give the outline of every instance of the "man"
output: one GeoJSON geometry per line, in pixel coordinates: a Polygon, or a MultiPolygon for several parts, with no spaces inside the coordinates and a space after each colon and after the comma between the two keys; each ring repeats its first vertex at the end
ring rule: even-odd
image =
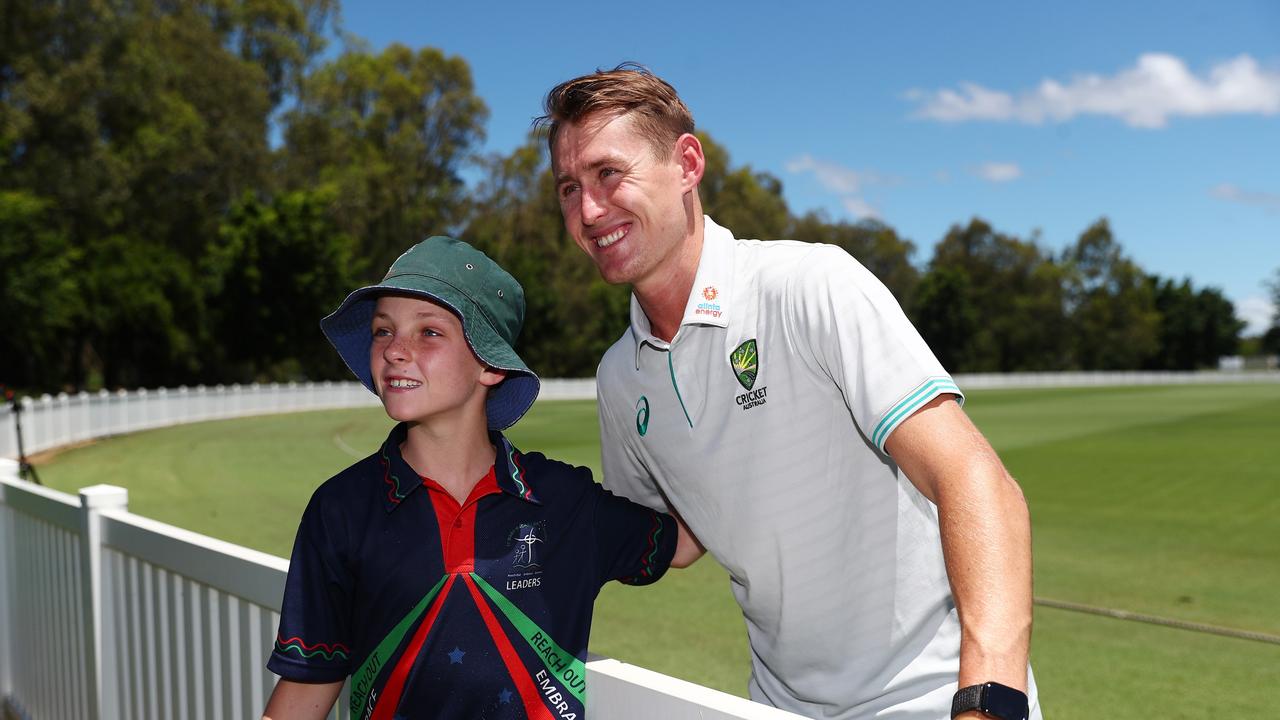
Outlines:
{"type": "Polygon", "coordinates": [[[1028,660],[1031,625],[1030,526],[1024,497],[989,445],[960,408],[961,394],[881,283],[841,249],[825,245],[741,240],[703,215],[697,190],[706,165],[691,115],[671,86],[642,68],[626,65],[563,82],[548,94],[544,118],[565,227],[607,282],[632,285],[631,327],[604,356],[597,374],[605,486],[640,502],[676,512],[731,575],[732,589],[745,615],[752,652],[751,698],[804,715],[827,718],[1023,718],[1040,716],[1028,660]]]}

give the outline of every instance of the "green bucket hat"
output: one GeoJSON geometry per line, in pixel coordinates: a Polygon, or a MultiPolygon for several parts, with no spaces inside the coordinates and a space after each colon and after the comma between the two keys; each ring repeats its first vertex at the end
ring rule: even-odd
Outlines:
{"type": "Polygon", "coordinates": [[[521,329],[525,309],[523,289],[517,281],[490,258],[462,240],[435,235],[411,247],[395,261],[380,283],[353,291],[337,309],[321,321],[321,329],[354,374],[372,392],[376,392],[370,368],[371,324],[378,297],[387,293],[406,294],[430,300],[447,307],[460,318],[465,337],[476,356],[488,366],[507,371],[506,379],[489,390],[486,407],[489,428],[499,430],[509,427],[527,412],[539,393],[540,381],[512,348],[521,329]]]}

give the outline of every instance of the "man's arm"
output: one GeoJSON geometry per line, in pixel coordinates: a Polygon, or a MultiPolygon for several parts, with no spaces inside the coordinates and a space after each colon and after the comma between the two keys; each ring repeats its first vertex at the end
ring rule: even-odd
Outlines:
{"type": "Polygon", "coordinates": [[[327,683],[303,683],[291,681],[282,678],[276,684],[263,715],[263,720],[322,720],[328,715],[343,687],[343,681],[327,683]]]}
{"type": "Polygon", "coordinates": [[[691,565],[707,551],[687,527],[682,519],[673,512],[678,526],[678,536],[677,547],[671,563],[672,568],[685,568],[691,565]]]}
{"type": "MultiPolygon", "coordinates": [[[[992,680],[1025,692],[1032,621],[1032,574],[1029,514],[1024,495],[980,432],[950,395],[942,395],[925,405],[895,429],[884,446],[913,484],[937,506],[945,562],[961,625],[959,688],[992,680]]],[[[963,717],[983,717],[975,712],[963,717]]]]}

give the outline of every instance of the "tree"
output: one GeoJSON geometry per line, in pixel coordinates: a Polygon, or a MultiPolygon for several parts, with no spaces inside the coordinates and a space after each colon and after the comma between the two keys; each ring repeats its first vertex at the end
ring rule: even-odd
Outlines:
{"type": "Polygon", "coordinates": [[[1262,335],[1261,347],[1264,353],[1280,355],[1280,268],[1277,268],[1271,281],[1266,283],[1270,296],[1273,311],[1270,328],[1262,335]]]}
{"type": "Polygon", "coordinates": [[[975,306],[975,295],[970,286],[969,277],[963,268],[943,265],[938,265],[925,274],[918,287],[914,307],[915,325],[942,365],[950,371],[971,370],[982,366],[970,357],[972,340],[980,328],[979,312],[975,306]]]}
{"type": "Polygon", "coordinates": [[[946,366],[953,371],[1007,372],[1061,368],[1065,351],[1061,329],[1063,314],[1061,268],[1035,243],[997,232],[986,222],[974,217],[966,227],[953,226],[935,248],[911,315],[934,351],[958,364],[946,366]]]}
{"type": "Polygon", "coordinates": [[[354,241],[338,229],[328,209],[333,199],[321,193],[295,192],[284,194],[267,203],[248,193],[240,200],[223,223],[217,240],[211,244],[203,270],[211,317],[211,347],[218,362],[212,369],[219,380],[266,381],[344,377],[343,366],[319,330],[319,320],[335,308],[356,285],[365,263],[354,258],[354,241]]]}
{"type": "Polygon", "coordinates": [[[1235,354],[1239,347],[1239,335],[1245,324],[1236,318],[1234,307],[1215,287],[1196,291],[1187,278],[1177,284],[1173,280],[1150,276],[1147,281],[1152,289],[1155,307],[1160,317],[1157,351],[1143,363],[1147,369],[1184,370],[1216,367],[1219,357],[1235,354]]]}
{"type": "Polygon", "coordinates": [[[72,329],[83,310],[75,269],[81,252],[74,248],[47,200],[22,192],[0,190],[0,382],[17,387],[53,389],[59,387],[70,372],[78,346],[72,340],[72,329]]]}
{"type": "Polygon", "coordinates": [[[80,308],[67,335],[78,343],[63,383],[76,386],[175,382],[199,376],[205,308],[195,270],[229,206],[243,191],[270,186],[271,158],[267,146],[268,117],[323,45],[325,27],[336,4],[331,0],[190,0],[181,2],[103,3],[99,2],[6,4],[0,42],[0,188],[27,194],[56,210],[58,232],[68,241],[80,308]]]}
{"type": "Polygon", "coordinates": [[[329,188],[340,229],[358,241],[358,254],[368,260],[375,273],[385,269],[405,248],[429,235],[444,233],[464,221],[467,202],[460,170],[482,139],[487,109],[475,92],[467,62],[429,47],[415,51],[394,43],[377,55],[353,49],[318,69],[304,81],[295,107],[283,116],[285,144],[282,153],[285,181],[290,189],[329,188]]]}
{"type": "Polygon", "coordinates": [[[1065,252],[1063,259],[1067,272],[1067,305],[1075,366],[1088,370],[1136,369],[1157,350],[1160,318],[1155,306],[1152,288],[1140,268],[1123,254],[1111,231],[1108,221],[1104,218],[1097,221],[1082,233],[1075,244],[1065,252]]]}
{"type": "Polygon", "coordinates": [[[783,196],[781,180],[767,173],[757,173],[748,166],[731,169],[728,151],[705,132],[698,132],[707,162],[699,192],[704,212],[721,225],[732,230],[737,238],[779,239],[787,236],[791,218],[783,196]]]}

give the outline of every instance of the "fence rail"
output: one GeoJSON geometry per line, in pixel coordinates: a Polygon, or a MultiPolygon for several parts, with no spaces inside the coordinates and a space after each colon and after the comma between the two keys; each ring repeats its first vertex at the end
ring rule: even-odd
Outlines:
{"type": "MultiPolygon", "coordinates": [[[[276,679],[264,667],[277,627],[288,561],[129,513],[125,489],[103,485],[84,488],[77,497],[19,480],[11,416],[0,413],[10,435],[1,437],[0,466],[0,713],[31,720],[78,718],[109,720],[175,717],[214,720],[257,717],[276,679]]],[[[357,383],[202,388],[50,397],[23,401],[24,450],[32,453],[94,438],[187,422],[299,410],[376,405],[376,399],[357,383]]],[[[798,716],[607,658],[595,658],[587,663],[591,716],[602,720],[637,720],[641,718],[783,720],[798,716]]],[[[545,383],[543,397],[594,397],[594,382],[545,383]]],[[[348,720],[347,690],[328,717],[348,720]]]]}
{"type": "MultiPolygon", "coordinates": [[[[21,418],[25,453],[31,454],[97,438],[184,423],[284,412],[375,406],[378,399],[356,382],[323,382],[317,383],[261,384],[127,391],[49,395],[21,399],[21,418]]],[[[985,389],[1180,384],[1280,382],[1280,371],[1234,371],[1168,372],[1129,372],[1068,372],[1001,374],[959,374],[954,377],[961,389],[985,389]]],[[[591,379],[547,379],[543,381],[539,399],[595,399],[595,380],[591,379]]],[[[17,458],[19,449],[11,405],[0,406],[0,457],[17,458]]]]}

